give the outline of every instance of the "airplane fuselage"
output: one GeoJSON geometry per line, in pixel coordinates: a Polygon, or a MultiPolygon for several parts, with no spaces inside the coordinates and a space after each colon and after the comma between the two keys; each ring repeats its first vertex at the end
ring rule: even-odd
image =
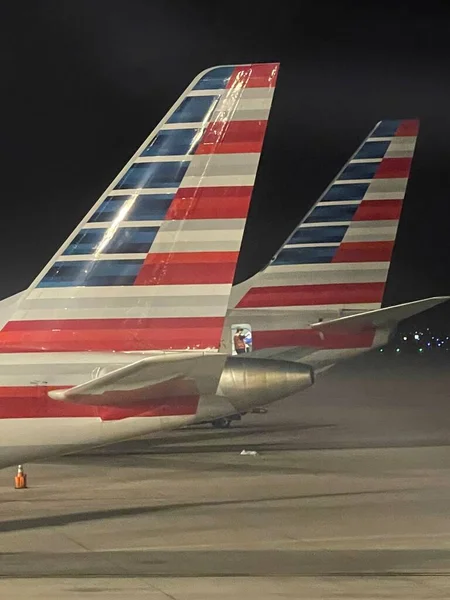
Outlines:
{"type": "Polygon", "coordinates": [[[269,403],[311,386],[313,382],[312,370],[307,366],[283,361],[252,358],[229,357],[226,361],[216,395],[190,396],[177,399],[154,398],[146,403],[128,407],[79,404],[52,399],[49,394],[52,390],[70,388],[104,373],[135,362],[140,359],[161,353],[118,353],[46,353],[2,354],[0,368],[0,437],[1,441],[0,468],[41,458],[75,452],[79,450],[217,418],[269,403]]]}

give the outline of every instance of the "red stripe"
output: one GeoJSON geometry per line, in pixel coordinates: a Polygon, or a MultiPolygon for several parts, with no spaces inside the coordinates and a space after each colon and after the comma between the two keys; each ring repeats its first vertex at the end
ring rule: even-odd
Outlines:
{"type": "Polygon", "coordinates": [[[169,331],[177,331],[181,329],[188,328],[196,329],[201,328],[207,329],[221,325],[223,321],[221,317],[191,317],[177,318],[137,318],[93,319],[38,320],[9,321],[6,325],[1,333],[8,331],[46,331],[51,330],[55,332],[59,331],[92,330],[106,329],[111,331],[149,329],[155,330],[159,329],[169,331]]]}
{"type": "Polygon", "coordinates": [[[261,153],[265,133],[268,121],[261,120],[249,121],[217,121],[209,124],[199,146],[196,151],[197,155],[211,154],[215,153],[219,154],[232,153],[261,153]]]}
{"type": "Polygon", "coordinates": [[[382,160],[382,161],[374,177],[375,179],[384,178],[404,178],[408,177],[410,170],[411,162],[412,158],[386,158],[382,160]]]}
{"type": "Polygon", "coordinates": [[[218,346],[223,327],[223,318],[174,318],[165,319],[121,320],[110,319],[100,320],[32,321],[11,322],[0,334],[0,352],[37,352],[52,351],[56,352],[79,351],[113,351],[197,349],[214,348],[218,346]]]}
{"type": "Polygon", "coordinates": [[[357,210],[353,218],[353,221],[370,221],[399,220],[402,208],[402,200],[371,200],[369,201],[362,201],[357,210]]]}
{"type": "Polygon", "coordinates": [[[275,88],[279,66],[279,63],[263,63],[261,64],[254,64],[246,66],[236,67],[233,72],[227,85],[227,88],[239,87],[250,88],[264,87],[275,88]]]}
{"type": "Polygon", "coordinates": [[[305,347],[329,349],[338,349],[367,348],[372,346],[374,337],[374,330],[355,333],[327,333],[321,336],[317,330],[308,330],[297,330],[253,331],[253,344],[254,348],[260,349],[280,347],[305,347]]]}
{"type": "Polygon", "coordinates": [[[385,282],[375,283],[357,283],[287,286],[280,286],[257,288],[251,289],[238,304],[237,308],[292,306],[322,305],[337,304],[366,303],[381,302],[383,294],[385,282]]]}
{"type": "Polygon", "coordinates": [[[48,391],[62,388],[61,386],[35,387],[19,386],[15,387],[0,387],[0,419],[21,418],[68,418],[91,417],[103,420],[117,420],[129,417],[151,417],[193,415],[197,412],[198,396],[183,397],[175,398],[154,400],[132,408],[119,408],[104,406],[79,405],[51,399],[47,396],[48,391]]]}
{"type": "Polygon", "coordinates": [[[171,264],[169,269],[164,265],[155,265],[149,264],[142,267],[136,280],[134,285],[172,285],[195,284],[217,284],[232,283],[234,276],[236,263],[225,263],[220,264],[202,263],[186,264],[171,264]]]}
{"type": "Polygon", "coordinates": [[[212,219],[247,218],[253,187],[249,186],[235,187],[231,186],[225,187],[180,188],[170,206],[165,218],[167,220],[212,219]]]}
{"type": "Polygon", "coordinates": [[[419,131],[419,120],[404,120],[397,129],[395,136],[417,136],[419,131]]]}
{"type": "Polygon", "coordinates": [[[172,285],[195,284],[215,284],[232,283],[238,256],[238,252],[200,252],[194,253],[176,252],[172,253],[149,253],[136,279],[134,285],[172,285]]]}
{"type": "Polygon", "coordinates": [[[371,242],[345,242],[340,244],[332,260],[333,263],[364,262],[381,262],[390,261],[394,245],[394,241],[376,241],[371,242]]]}

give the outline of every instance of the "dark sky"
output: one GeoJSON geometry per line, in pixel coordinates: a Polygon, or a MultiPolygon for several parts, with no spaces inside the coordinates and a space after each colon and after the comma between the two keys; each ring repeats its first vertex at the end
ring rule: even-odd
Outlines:
{"type": "MultiPolygon", "coordinates": [[[[218,64],[281,61],[281,70],[237,274],[240,281],[266,263],[377,121],[384,118],[421,118],[421,128],[387,290],[385,304],[405,302],[432,295],[450,295],[449,209],[450,195],[450,12],[443,7],[420,13],[408,2],[390,3],[388,10],[377,2],[347,9],[339,2],[231,2],[189,2],[146,0],[46,0],[3,6],[0,28],[0,56],[2,91],[2,124],[0,140],[3,214],[0,241],[1,298],[25,289],[199,70],[218,64]]],[[[426,318],[450,320],[448,305],[426,318]]]]}

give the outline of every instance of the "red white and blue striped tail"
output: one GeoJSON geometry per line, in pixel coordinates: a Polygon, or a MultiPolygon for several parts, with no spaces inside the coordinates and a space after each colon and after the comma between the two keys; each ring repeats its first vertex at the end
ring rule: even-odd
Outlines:
{"type": "Polygon", "coordinates": [[[65,351],[214,350],[218,348],[263,143],[279,67],[276,63],[213,67],[197,76],[156,128],[144,142],[23,296],[13,316],[0,333],[0,352],[65,351]]]}
{"type": "Polygon", "coordinates": [[[388,120],[379,122],[370,134],[288,239],[267,268],[251,279],[233,289],[232,306],[239,309],[301,307],[326,311],[331,310],[356,312],[380,308],[382,302],[419,127],[418,120],[388,120]]]}

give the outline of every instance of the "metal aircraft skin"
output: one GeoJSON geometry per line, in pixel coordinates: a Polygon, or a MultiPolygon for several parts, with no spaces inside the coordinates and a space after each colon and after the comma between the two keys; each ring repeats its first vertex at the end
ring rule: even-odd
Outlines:
{"type": "Polygon", "coordinates": [[[315,373],[341,360],[383,344],[399,321],[446,300],[438,297],[382,310],[382,300],[418,130],[417,121],[383,121],[379,123],[265,270],[233,288],[233,280],[278,74],[278,63],[214,67],[198,75],[26,291],[0,302],[0,468],[241,412],[282,398],[312,386],[315,373]],[[243,323],[252,330],[253,353],[232,357],[232,329],[243,323]]]}

